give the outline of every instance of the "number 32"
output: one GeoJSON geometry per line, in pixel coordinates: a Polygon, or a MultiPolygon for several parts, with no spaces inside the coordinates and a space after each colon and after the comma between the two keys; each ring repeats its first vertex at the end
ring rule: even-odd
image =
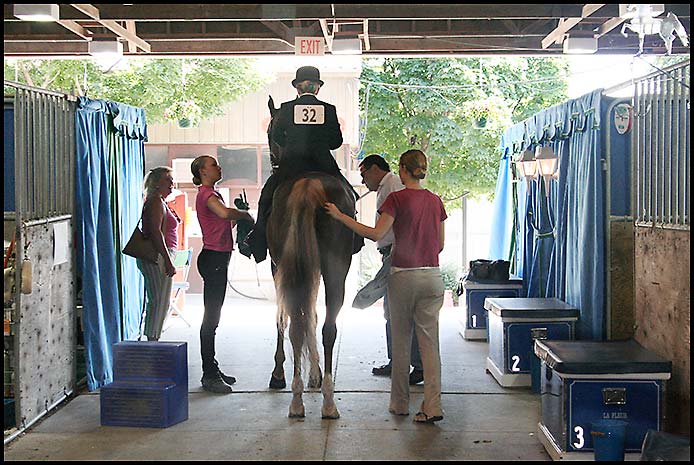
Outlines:
{"type": "Polygon", "coordinates": [[[316,122],[315,115],[316,117],[316,110],[312,108],[303,108],[302,111],[302,122],[309,122],[313,123],[316,122]],[[310,112],[310,117],[309,115],[310,112]]]}

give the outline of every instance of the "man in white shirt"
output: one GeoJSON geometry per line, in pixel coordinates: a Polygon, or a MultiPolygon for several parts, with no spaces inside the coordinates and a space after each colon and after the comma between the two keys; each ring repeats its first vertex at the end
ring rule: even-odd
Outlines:
{"type": "MultiPolygon", "coordinates": [[[[377,243],[377,247],[382,256],[383,265],[377,276],[358,293],[355,299],[355,306],[363,309],[363,305],[356,305],[359,298],[366,299],[372,304],[375,296],[384,296],[384,316],[386,320],[386,328],[388,363],[372,369],[372,373],[377,376],[390,376],[392,358],[391,345],[390,311],[387,295],[385,291],[385,284],[390,266],[390,255],[394,239],[394,234],[391,228],[377,243]],[[367,298],[365,291],[377,289],[375,294],[373,290],[367,298]]],[[[392,173],[390,167],[383,157],[374,154],[366,157],[362,160],[359,166],[363,182],[369,190],[377,192],[377,199],[376,203],[377,209],[375,221],[378,222],[380,215],[378,211],[390,193],[401,190],[405,187],[397,174],[392,173]]],[[[411,352],[411,364],[414,368],[410,374],[410,385],[414,385],[423,381],[422,362],[416,337],[413,334],[411,352]]]]}

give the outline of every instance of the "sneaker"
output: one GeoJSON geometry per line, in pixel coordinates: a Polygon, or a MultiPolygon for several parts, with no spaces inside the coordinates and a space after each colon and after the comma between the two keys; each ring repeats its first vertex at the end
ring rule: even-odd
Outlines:
{"type": "Polygon", "coordinates": [[[409,385],[416,385],[424,381],[423,372],[423,370],[414,368],[416,369],[413,369],[409,376],[409,385]]]}
{"type": "Polygon", "coordinates": [[[219,371],[219,375],[224,382],[225,383],[228,385],[232,385],[236,382],[236,378],[232,376],[227,375],[219,371]]]}
{"type": "Polygon", "coordinates": [[[392,367],[390,363],[377,367],[372,368],[372,374],[376,376],[389,376],[391,375],[392,367]]]}
{"type": "Polygon", "coordinates": [[[220,376],[207,378],[203,377],[201,381],[203,389],[206,391],[215,393],[224,394],[231,393],[233,388],[224,382],[220,376]]]}

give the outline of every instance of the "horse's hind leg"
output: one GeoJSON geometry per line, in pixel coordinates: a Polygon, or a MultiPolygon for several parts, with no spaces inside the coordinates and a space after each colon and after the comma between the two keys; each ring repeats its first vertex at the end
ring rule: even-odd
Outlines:
{"type": "Polygon", "coordinates": [[[326,317],[322,332],[323,340],[325,363],[325,369],[322,390],[323,396],[322,417],[328,419],[338,419],[340,415],[334,400],[334,385],[332,377],[332,362],[333,350],[337,334],[337,329],[336,320],[344,301],[345,285],[345,279],[349,266],[349,262],[344,269],[336,268],[335,261],[329,267],[325,267],[323,275],[325,284],[326,294],[326,317]]]}
{"type": "Polygon", "coordinates": [[[302,396],[304,388],[304,384],[301,375],[302,350],[304,339],[304,328],[300,318],[294,318],[290,320],[289,335],[293,350],[293,359],[294,367],[292,387],[293,398],[290,405],[289,414],[290,418],[305,416],[305,411],[302,396]]]}
{"type": "Polygon", "coordinates": [[[317,313],[315,309],[315,303],[314,301],[313,306],[312,318],[310,318],[309,327],[306,333],[307,343],[309,354],[310,368],[308,386],[311,389],[317,389],[321,387],[322,383],[322,375],[320,367],[320,358],[317,347],[316,333],[317,319],[317,313]]]}
{"type": "Polygon", "coordinates": [[[286,386],[285,375],[283,365],[285,361],[284,344],[284,334],[287,323],[286,315],[278,309],[277,324],[277,342],[275,356],[274,355],[275,364],[269,384],[270,389],[284,389],[286,386]]]}

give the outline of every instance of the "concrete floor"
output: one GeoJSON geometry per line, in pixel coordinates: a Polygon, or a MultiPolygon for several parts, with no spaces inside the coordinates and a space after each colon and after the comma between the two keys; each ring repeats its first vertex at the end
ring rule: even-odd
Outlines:
{"type": "MultiPolygon", "coordinates": [[[[277,392],[268,388],[275,346],[275,307],[271,301],[249,300],[229,290],[217,336],[217,357],[224,372],[238,378],[231,395],[217,395],[204,392],[199,383],[201,373],[198,332],[202,316],[201,295],[187,296],[186,317],[193,326],[189,329],[180,318],[172,318],[161,340],[188,341],[189,377],[189,420],[165,429],[115,427],[100,426],[99,392],[81,394],[4,448],[4,460],[500,460],[551,460],[534,433],[540,414],[540,397],[525,389],[503,389],[484,369],[489,347],[486,342],[465,341],[459,334],[459,307],[444,307],[441,312],[440,327],[444,420],[434,425],[416,425],[412,421],[422,399],[423,386],[412,387],[409,417],[388,414],[390,379],[371,375],[372,366],[386,362],[385,330],[380,303],[364,310],[351,309],[349,294],[338,321],[338,339],[335,352],[335,398],[342,417],[337,420],[321,420],[321,394],[317,390],[305,393],[306,418],[290,420],[287,415],[291,396],[291,357],[284,365],[289,378],[287,389],[277,392]]],[[[288,355],[292,352],[287,338],[285,345],[288,355]]]]}

